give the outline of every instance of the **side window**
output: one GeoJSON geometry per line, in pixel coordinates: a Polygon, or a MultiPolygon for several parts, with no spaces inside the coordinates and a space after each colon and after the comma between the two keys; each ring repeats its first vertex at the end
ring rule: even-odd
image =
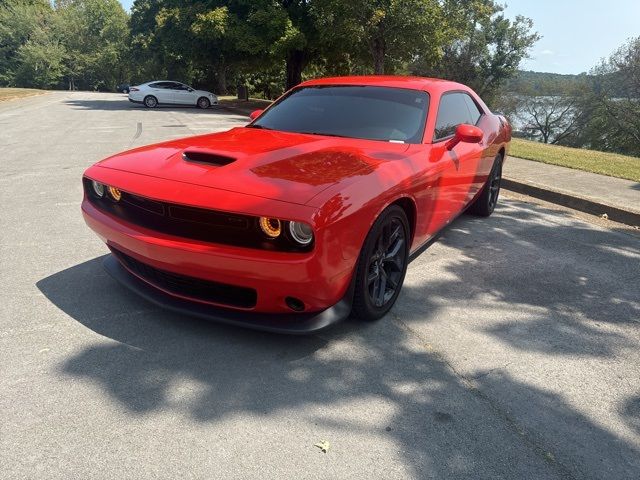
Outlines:
{"type": "Polygon", "coordinates": [[[166,88],[174,90],[182,90],[182,84],[181,84],[177,82],[168,82],[167,81],[168,85],[166,88]]]}
{"type": "Polygon", "coordinates": [[[162,82],[155,82],[157,83],[153,83],[149,84],[149,87],[152,88],[162,88],[161,83],[162,82]]]}
{"type": "Polygon", "coordinates": [[[463,94],[469,111],[471,116],[471,120],[470,124],[476,125],[482,113],[479,108],[475,102],[468,94],[463,94]]]}
{"type": "Polygon", "coordinates": [[[446,93],[441,97],[438,112],[434,134],[434,141],[443,139],[453,135],[457,126],[464,123],[469,123],[473,124],[467,105],[465,98],[466,94],[457,93],[446,93]]]}

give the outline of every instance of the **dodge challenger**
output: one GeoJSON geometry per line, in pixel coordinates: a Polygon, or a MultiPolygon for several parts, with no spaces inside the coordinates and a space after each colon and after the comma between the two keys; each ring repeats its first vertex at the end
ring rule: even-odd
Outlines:
{"type": "Polygon", "coordinates": [[[111,250],[104,267],[116,280],[145,298],[175,312],[274,332],[311,333],[351,316],[369,321],[384,317],[399,296],[409,261],[434,240],[439,232],[465,211],[484,217],[491,215],[498,199],[502,168],[510,144],[511,128],[503,116],[493,114],[478,95],[465,85],[436,79],[387,76],[320,78],[299,84],[263,111],[252,112],[250,124],[223,132],[174,140],[130,150],[110,157],[88,168],[83,177],[84,195],[82,210],[86,222],[111,250]]]}

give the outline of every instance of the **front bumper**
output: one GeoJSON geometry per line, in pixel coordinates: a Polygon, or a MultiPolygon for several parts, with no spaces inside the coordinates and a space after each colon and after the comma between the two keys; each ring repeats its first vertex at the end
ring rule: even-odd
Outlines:
{"type": "MultiPolygon", "coordinates": [[[[241,324],[249,327],[272,331],[289,331],[293,333],[306,333],[318,330],[347,317],[351,306],[350,289],[353,265],[345,267],[345,262],[336,263],[335,254],[330,257],[320,249],[306,253],[271,252],[204,242],[171,236],[134,225],[98,209],[85,198],[81,207],[86,223],[113,250],[149,266],[169,273],[237,287],[256,290],[257,298],[253,305],[233,305],[226,301],[207,300],[182,292],[175,292],[131,270],[132,266],[125,263],[118,268],[107,268],[114,277],[143,296],[172,310],[227,323],[241,324]],[[305,310],[297,314],[287,303],[287,297],[293,297],[304,302],[305,310]]],[[[111,263],[118,263],[124,259],[112,258],[111,263]]]]}
{"type": "Polygon", "coordinates": [[[208,305],[183,299],[169,295],[141,280],[129,272],[113,255],[109,255],[104,261],[104,266],[107,272],[121,284],[147,300],[161,307],[174,312],[207,320],[269,332],[301,335],[315,333],[347,318],[351,312],[352,288],[349,288],[343,299],[331,307],[319,312],[275,314],[237,311],[215,307],[208,305]]]}

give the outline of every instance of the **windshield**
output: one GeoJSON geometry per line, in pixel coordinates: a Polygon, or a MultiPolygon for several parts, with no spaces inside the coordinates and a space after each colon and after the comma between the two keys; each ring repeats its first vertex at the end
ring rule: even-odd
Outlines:
{"type": "Polygon", "coordinates": [[[426,92],[416,90],[371,86],[314,86],[295,89],[286,97],[270,107],[260,118],[248,126],[254,128],[262,128],[289,132],[314,134],[409,143],[421,143],[423,135],[429,98],[426,92]]]}

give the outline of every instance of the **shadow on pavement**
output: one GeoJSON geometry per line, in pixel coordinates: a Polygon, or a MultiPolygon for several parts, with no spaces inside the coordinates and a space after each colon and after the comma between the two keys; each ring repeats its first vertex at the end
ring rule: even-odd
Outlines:
{"type": "MultiPolygon", "coordinates": [[[[586,322],[630,323],[638,290],[620,288],[612,282],[610,269],[618,269],[618,281],[634,283],[630,256],[636,255],[636,243],[621,236],[588,228],[578,221],[573,226],[528,222],[537,215],[532,209],[519,209],[516,201],[489,220],[462,217],[446,233],[440,243],[459,252],[459,260],[449,267],[446,279],[406,289],[392,315],[372,325],[350,321],[312,337],[277,336],[183,318],[158,309],[121,288],[102,271],[101,257],[69,268],[39,281],[36,285],[51,302],[86,327],[119,343],[99,342],[66,360],[60,367],[65,374],[94,381],[109,396],[135,414],[174,409],[200,422],[215,422],[241,412],[262,415],[310,410],[319,425],[391,438],[415,477],[555,478],[559,477],[638,478],[640,451],[576,411],[559,396],[527,385],[503,375],[487,375],[477,379],[481,389],[472,389],[435,354],[429,352],[404,323],[430,322],[438,312],[440,300],[468,302],[486,292],[516,308],[537,307],[540,317],[523,328],[512,322],[507,311],[499,326],[488,328],[488,333],[517,348],[554,354],[608,356],[629,345],[625,339],[595,329],[586,322]],[[184,378],[205,386],[199,396],[190,402],[175,403],[170,397],[170,387],[184,378]],[[484,387],[527,406],[523,417],[514,417],[482,394],[484,387]],[[367,416],[368,403],[382,401],[389,406],[391,421],[376,425],[352,419],[367,416]],[[591,258],[584,263],[564,245],[569,237],[579,238],[591,258]],[[345,402],[359,404],[363,412],[345,415],[345,402]],[[563,258],[546,258],[553,248],[565,252],[563,258]]],[[[630,418],[637,418],[637,398],[622,408],[630,418]]],[[[415,263],[428,262],[430,249],[415,263]]]]}
{"type": "Polygon", "coordinates": [[[152,109],[147,108],[140,104],[129,102],[127,97],[123,95],[122,99],[102,99],[98,100],[78,99],[70,99],[64,100],[64,104],[69,106],[74,109],[83,110],[83,109],[92,110],[121,111],[142,110],[152,112],[166,112],[168,111],[208,115],[241,116],[237,113],[233,113],[220,106],[215,105],[205,110],[190,106],[170,105],[161,105],[152,109]]]}
{"type": "Polygon", "coordinates": [[[626,421],[628,425],[632,428],[640,435],[640,391],[637,395],[632,397],[626,400],[623,405],[621,409],[621,413],[623,417],[626,421]]]}
{"type": "MultiPolygon", "coordinates": [[[[583,355],[609,358],[625,348],[638,348],[638,342],[605,328],[607,324],[634,326],[640,321],[640,279],[637,272],[640,259],[640,244],[634,236],[591,227],[581,221],[566,218],[562,224],[548,222],[544,208],[531,209],[525,203],[509,200],[509,207],[502,207],[490,221],[478,218],[464,217],[453,225],[439,240],[441,244],[458,252],[456,260],[443,267],[447,274],[443,279],[403,289],[398,310],[405,320],[419,322],[435,310],[442,301],[457,305],[483,305],[488,298],[504,307],[497,325],[494,317],[487,319],[486,332],[518,349],[558,355],[583,355]],[[519,321],[518,315],[524,311],[529,316],[526,322],[519,321]]],[[[429,256],[428,252],[415,262],[428,268],[429,256]]]]}

